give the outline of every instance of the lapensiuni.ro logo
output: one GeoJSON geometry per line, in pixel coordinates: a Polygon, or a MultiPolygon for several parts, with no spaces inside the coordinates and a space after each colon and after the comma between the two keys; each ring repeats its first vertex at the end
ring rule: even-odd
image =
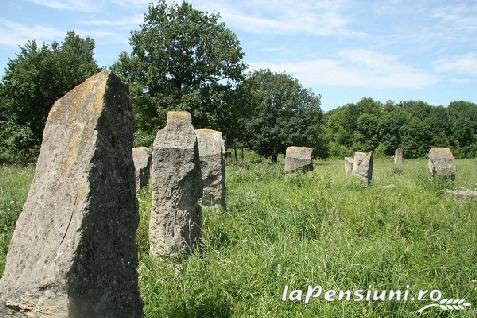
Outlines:
{"type": "Polygon", "coordinates": [[[321,298],[328,302],[341,301],[347,301],[362,302],[360,301],[376,302],[395,301],[399,302],[428,301],[416,312],[421,313],[427,310],[437,308],[442,311],[454,311],[465,310],[472,305],[464,299],[458,298],[444,298],[442,293],[439,289],[427,290],[421,290],[416,293],[412,293],[408,284],[403,290],[399,289],[389,290],[378,290],[369,285],[367,289],[343,290],[324,290],[321,285],[309,286],[305,289],[292,289],[286,284],[282,293],[282,301],[289,301],[302,302],[306,304],[312,300],[321,298]]]}

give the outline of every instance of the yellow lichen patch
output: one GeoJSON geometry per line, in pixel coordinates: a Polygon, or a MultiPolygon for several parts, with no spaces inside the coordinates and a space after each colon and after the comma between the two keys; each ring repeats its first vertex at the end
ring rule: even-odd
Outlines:
{"type": "Polygon", "coordinates": [[[306,152],[312,150],[312,148],[302,147],[291,146],[287,148],[287,153],[288,151],[293,152],[300,152],[304,151],[306,152]]]}
{"type": "Polygon", "coordinates": [[[430,152],[433,153],[445,153],[452,154],[450,148],[441,148],[437,147],[435,148],[431,148],[430,152]]]}
{"type": "Polygon", "coordinates": [[[169,111],[168,113],[167,111],[167,116],[168,120],[171,119],[186,120],[191,118],[191,116],[189,112],[183,111],[169,111]]]}
{"type": "Polygon", "coordinates": [[[99,117],[103,109],[104,101],[104,96],[109,75],[109,71],[103,71],[94,75],[81,84],[77,86],[57,101],[54,104],[49,114],[47,122],[62,122],[71,123],[80,120],[90,119],[99,117]]]}

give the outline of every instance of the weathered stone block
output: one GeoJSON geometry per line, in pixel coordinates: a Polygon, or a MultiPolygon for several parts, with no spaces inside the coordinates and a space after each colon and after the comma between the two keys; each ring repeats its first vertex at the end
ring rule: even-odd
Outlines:
{"type": "Polygon", "coordinates": [[[446,190],[444,191],[444,195],[448,197],[454,198],[460,201],[473,201],[477,200],[477,190],[463,189],[461,190],[446,190]]]}
{"type": "Polygon", "coordinates": [[[448,148],[431,148],[428,156],[429,158],[428,163],[428,167],[433,177],[440,177],[454,179],[455,177],[456,169],[454,157],[450,149],[448,148]]]}
{"type": "Polygon", "coordinates": [[[198,129],[195,130],[198,142],[199,156],[203,187],[202,204],[206,206],[217,206],[225,209],[226,205],[225,200],[225,148],[224,141],[222,138],[222,133],[211,129],[198,129]]]}
{"type": "Polygon", "coordinates": [[[397,165],[398,165],[402,164],[403,160],[403,150],[401,148],[397,148],[395,151],[394,159],[394,163],[397,165]]]}
{"type": "Polygon", "coordinates": [[[135,190],[134,168],[131,154],[134,120],[129,102],[127,88],[117,77],[108,71],[103,71],[91,77],[68,93],[54,104],[49,114],[43,134],[43,139],[34,177],[23,210],[18,219],[9,248],[4,275],[0,282],[1,311],[23,312],[30,317],[143,317],[142,304],[139,293],[136,268],[138,263],[135,241],[135,234],[139,219],[135,190]]]}
{"type": "Polygon", "coordinates": [[[153,145],[152,166],[152,209],[150,218],[149,229],[150,254],[154,256],[168,256],[186,254],[195,246],[200,237],[201,211],[199,200],[202,195],[202,183],[197,139],[191,121],[191,115],[187,112],[168,112],[166,128],[158,131],[153,145]]]}
{"type": "Polygon", "coordinates": [[[353,169],[353,165],[354,159],[353,157],[345,157],[344,161],[345,165],[345,172],[347,173],[351,173],[353,169]]]}
{"type": "Polygon", "coordinates": [[[293,146],[286,149],[285,168],[285,172],[304,171],[302,172],[313,171],[312,152],[313,148],[301,147],[295,147],[293,146]]]}
{"type": "Polygon", "coordinates": [[[135,168],[136,182],[136,189],[138,190],[142,188],[146,187],[149,181],[150,172],[150,168],[152,160],[152,149],[145,147],[132,148],[132,156],[135,168]]]}
{"type": "Polygon", "coordinates": [[[364,184],[368,185],[372,182],[373,172],[373,152],[366,153],[362,152],[355,152],[354,154],[353,167],[352,174],[358,177],[364,184]]]}

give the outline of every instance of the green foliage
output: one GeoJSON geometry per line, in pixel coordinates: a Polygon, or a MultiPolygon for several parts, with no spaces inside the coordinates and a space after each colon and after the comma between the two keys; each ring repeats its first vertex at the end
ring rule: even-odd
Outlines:
{"type": "Polygon", "coordinates": [[[20,48],[20,53],[13,59],[9,60],[0,87],[0,119],[1,125],[0,134],[0,162],[21,163],[33,161],[42,139],[42,132],[50,109],[54,102],[74,87],[96,72],[98,68],[93,58],[94,42],[91,38],[82,39],[73,32],[68,32],[63,42],[59,44],[55,42],[50,45],[43,44],[39,47],[35,41],[29,42],[20,48]]]}
{"type": "Polygon", "coordinates": [[[130,93],[136,119],[135,144],[149,146],[155,136],[157,129],[165,125],[165,115],[168,110],[186,110],[192,114],[194,126],[198,128],[211,128],[221,130],[227,138],[232,135],[237,116],[237,105],[231,102],[234,88],[242,79],[242,75],[245,65],[242,60],[243,56],[239,41],[233,32],[226,28],[224,24],[219,22],[219,16],[215,14],[208,14],[195,9],[186,2],[168,5],[165,1],[160,1],[155,5],[151,3],[139,31],[133,31],[130,41],[132,53],[121,53],[117,62],[111,67],[130,87],[130,93]]]}
{"type": "Polygon", "coordinates": [[[312,91],[302,88],[298,80],[286,74],[274,73],[268,70],[260,70],[253,73],[246,79],[239,90],[247,98],[243,103],[250,108],[245,126],[247,139],[247,146],[261,155],[272,158],[272,162],[276,162],[278,154],[284,153],[288,146],[307,146],[315,149],[315,155],[325,155],[325,149],[321,134],[322,112],[320,108],[320,96],[316,96],[312,91]]]}
{"type": "Polygon", "coordinates": [[[16,221],[21,211],[28,194],[28,189],[32,179],[34,170],[32,167],[24,167],[6,166],[0,165],[0,276],[2,276],[4,268],[9,243],[15,227],[16,221]]]}
{"type": "Polygon", "coordinates": [[[375,150],[378,156],[392,156],[396,148],[402,147],[406,158],[418,158],[427,156],[430,147],[451,147],[456,157],[461,158],[473,158],[477,156],[477,105],[469,102],[453,102],[446,108],[439,106],[432,106],[424,102],[416,101],[407,101],[396,104],[392,102],[380,103],[369,98],[365,98],[356,104],[349,104],[325,113],[324,133],[329,145],[329,155],[339,157],[349,155],[354,151],[364,151],[375,150]]]}
{"type": "MultiPolygon", "coordinates": [[[[137,234],[140,262],[138,270],[141,295],[145,305],[145,317],[345,317],[370,318],[393,317],[416,317],[415,311],[429,302],[359,302],[311,300],[309,304],[281,301],[284,285],[294,289],[320,284],[327,289],[365,289],[370,285],[380,289],[405,288],[409,283],[411,294],[421,290],[440,289],[446,298],[464,298],[472,304],[477,303],[475,279],[477,247],[475,231],[477,202],[461,203],[443,196],[427,170],[426,160],[407,160],[398,169],[388,160],[376,160],[373,186],[365,188],[359,182],[344,172],[341,161],[315,161],[316,170],[310,173],[285,176],[282,165],[258,164],[231,165],[227,167],[228,208],[226,213],[218,213],[212,209],[203,209],[202,239],[200,247],[187,259],[183,260],[179,270],[149,256],[147,242],[148,216],[151,204],[149,188],[138,193],[141,219],[137,234]],[[382,187],[394,183],[395,189],[387,190],[382,187]]],[[[17,216],[21,210],[33,172],[31,168],[0,167],[0,274],[2,270],[9,240],[17,216]]],[[[470,160],[457,160],[457,174],[454,186],[472,188],[477,180],[476,159],[470,160]]],[[[457,317],[475,317],[474,307],[458,313],[457,317]]],[[[429,312],[428,317],[455,317],[435,310],[429,312]]]]}

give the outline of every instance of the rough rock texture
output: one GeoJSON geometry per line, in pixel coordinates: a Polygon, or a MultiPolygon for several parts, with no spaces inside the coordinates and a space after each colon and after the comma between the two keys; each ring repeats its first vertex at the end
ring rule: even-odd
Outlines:
{"type": "Polygon", "coordinates": [[[149,179],[150,173],[150,169],[152,158],[152,152],[150,148],[144,147],[132,148],[132,156],[135,168],[136,182],[136,189],[138,190],[142,188],[147,186],[149,179]]]}
{"type": "Polygon", "coordinates": [[[465,189],[461,190],[444,190],[444,195],[450,197],[454,198],[461,201],[476,200],[477,200],[477,190],[474,190],[465,189]]]}
{"type": "Polygon", "coordinates": [[[455,161],[452,153],[449,148],[431,148],[431,149],[428,155],[429,159],[428,164],[429,169],[433,177],[440,177],[454,179],[456,171],[455,161]]]}
{"type": "Polygon", "coordinates": [[[58,100],[51,109],[43,134],[43,139],[34,177],[23,210],[18,219],[9,248],[4,275],[0,283],[1,311],[24,312],[27,317],[143,317],[142,304],[139,293],[136,268],[138,263],[135,241],[135,232],[139,222],[135,192],[134,169],[131,153],[134,121],[128,98],[127,87],[114,75],[106,70],[93,76],[58,100]]]}
{"type": "Polygon", "coordinates": [[[354,155],[353,167],[352,174],[360,178],[360,179],[364,184],[368,185],[372,182],[373,172],[373,152],[366,153],[362,152],[355,152],[354,155]]]}
{"type": "Polygon", "coordinates": [[[353,164],[354,158],[352,157],[345,157],[344,161],[345,165],[345,172],[347,173],[351,173],[353,169],[353,164]]]}
{"type": "Polygon", "coordinates": [[[153,146],[152,173],[152,209],[150,218],[149,229],[150,254],[154,256],[169,256],[188,253],[196,244],[200,238],[201,212],[199,200],[202,195],[202,183],[197,139],[191,121],[191,115],[187,112],[167,112],[167,126],[157,133],[153,146]]]}
{"type": "Polygon", "coordinates": [[[394,163],[398,165],[402,164],[403,160],[403,152],[401,148],[397,148],[395,151],[394,159],[394,163]]]}
{"type": "Polygon", "coordinates": [[[285,172],[293,172],[298,170],[305,172],[313,170],[312,153],[312,148],[302,147],[295,147],[293,146],[286,149],[285,168],[285,172]]]}
{"type": "Polygon", "coordinates": [[[197,138],[203,187],[202,204],[206,206],[217,206],[225,209],[226,205],[225,198],[225,147],[221,132],[209,129],[199,129],[195,130],[197,138]]]}

